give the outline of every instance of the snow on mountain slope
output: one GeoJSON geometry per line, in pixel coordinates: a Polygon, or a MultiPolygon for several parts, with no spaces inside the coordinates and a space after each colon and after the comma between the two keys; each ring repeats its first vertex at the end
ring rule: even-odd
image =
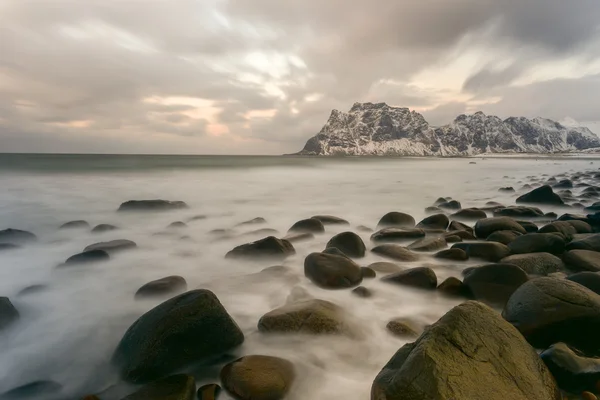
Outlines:
{"type": "Polygon", "coordinates": [[[418,156],[463,156],[487,153],[546,153],[574,151],[600,147],[600,138],[585,127],[566,127],[557,122],[542,118],[529,119],[522,117],[510,117],[505,120],[479,112],[472,115],[461,115],[448,125],[432,128],[420,113],[405,108],[391,107],[384,103],[355,103],[347,114],[334,109],[328,120],[319,133],[308,140],[300,155],[395,155],[418,156]]]}

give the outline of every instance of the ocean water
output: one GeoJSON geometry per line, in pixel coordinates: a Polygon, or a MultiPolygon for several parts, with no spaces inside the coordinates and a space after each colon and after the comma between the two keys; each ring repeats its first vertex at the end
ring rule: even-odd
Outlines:
{"type": "MultiPolygon", "coordinates": [[[[33,231],[40,240],[21,249],[0,252],[0,295],[9,297],[22,316],[19,321],[0,333],[0,393],[31,381],[51,379],[64,385],[60,396],[48,398],[75,399],[82,395],[105,391],[101,399],[118,399],[133,389],[120,383],[108,363],[118,342],[131,323],[162,300],[134,301],[134,292],[146,282],[170,275],[182,275],[190,288],[210,288],[243,330],[247,340],[236,354],[266,354],[290,359],[296,366],[298,377],[289,399],[368,399],[373,377],[406,341],[389,335],[384,326],[394,317],[410,317],[426,325],[434,322],[458,302],[432,293],[384,284],[378,278],[362,282],[375,293],[372,298],[357,298],[348,290],[333,291],[316,288],[303,274],[303,260],[309,253],[323,250],[329,238],[346,229],[359,233],[370,249],[369,233],[356,231],[360,224],[374,229],[380,217],[391,210],[411,213],[417,221],[426,216],[423,210],[441,196],[450,196],[462,202],[463,207],[481,206],[491,199],[511,206],[517,195],[497,192],[499,187],[513,186],[518,190],[531,177],[597,169],[597,159],[541,158],[436,159],[432,158],[339,158],[160,156],[44,155],[0,155],[0,229],[13,228],[33,231]],[[313,297],[332,301],[346,309],[363,332],[362,338],[262,335],[256,327],[260,316],[284,303],[294,288],[301,287],[313,297]],[[330,214],[347,219],[351,226],[327,226],[325,233],[310,241],[294,244],[297,254],[281,263],[293,271],[282,276],[250,276],[273,264],[224,259],[224,255],[235,246],[264,236],[247,233],[259,228],[276,228],[282,238],[294,222],[318,214],[330,214]],[[72,268],[55,268],[66,259],[94,242],[125,238],[135,241],[139,248],[114,255],[109,262],[72,268]],[[116,213],[119,204],[130,199],[155,199],[184,200],[191,208],[169,212],[136,214],[116,213]],[[95,235],[85,230],[57,230],[62,223],[82,218],[91,224],[110,223],[122,229],[95,235]],[[17,297],[19,290],[34,284],[48,285],[43,291],[17,297]],[[267,224],[241,227],[235,225],[256,217],[266,218],[267,224]],[[186,221],[189,227],[173,232],[165,229],[173,221],[186,221]],[[210,232],[216,229],[229,229],[225,237],[210,232]],[[196,215],[203,215],[207,218],[188,222],[196,215]]],[[[478,263],[445,263],[426,258],[405,267],[433,265],[440,282],[448,276],[460,276],[461,269],[478,263]]],[[[356,262],[362,265],[385,260],[370,253],[356,262]]],[[[198,384],[217,382],[217,375],[200,377],[198,384]]]]}

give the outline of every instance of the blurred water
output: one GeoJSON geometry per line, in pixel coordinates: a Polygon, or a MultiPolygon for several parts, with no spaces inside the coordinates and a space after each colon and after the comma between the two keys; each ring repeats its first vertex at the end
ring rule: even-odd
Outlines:
{"type": "MultiPolygon", "coordinates": [[[[418,220],[425,216],[424,209],[440,196],[450,196],[461,201],[463,207],[480,206],[490,200],[513,205],[514,195],[498,192],[498,187],[523,185],[526,176],[595,169],[592,159],[541,158],[477,159],[474,165],[467,159],[414,159],[404,158],[328,159],[265,157],[37,156],[0,155],[0,230],[9,227],[34,231],[41,241],[22,249],[0,253],[0,295],[9,296],[22,315],[19,321],[0,334],[3,356],[0,360],[0,392],[34,380],[52,379],[64,385],[63,399],[101,390],[117,381],[107,364],[122,334],[137,317],[161,301],[133,301],[133,293],[146,282],[169,275],[182,275],[188,282],[188,288],[207,287],[214,291],[247,336],[239,354],[270,354],[294,360],[300,374],[290,398],[368,399],[372,379],[404,341],[389,335],[384,326],[393,317],[410,316],[426,323],[434,322],[457,302],[429,293],[381,284],[378,279],[363,281],[375,294],[369,300],[353,296],[349,290],[329,291],[316,288],[303,275],[303,258],[312,251],[320,251],[333,234],[349,229],[359,233],[369,248],[369,234],[356,231],[358,224],[374,228],[379,218],[390,210],[408,212],[418,220]],[[313,296],[335,302],[350,312],[363,329],[364,339],[316,337],[263,336],[256,331],[259,317],[284,303],[294,286],[301,286],[313,296]],[[282,237],[295,221],[318,214],[331,214],[350,220],[351,227],[332,227],[312,241],[296,244],[297,255],[284,262],[295,274],[261,282],[244,277],[270,265],[226,260],[223,255],[236,245],[262,237],[239,236],[256,228],[276,228],[282,237]],[[122,238],[136,241],[139,249],[117,254],[107,263],[58,270],[55,266],[93,242],[122,238]],[[155,198],[186,201],[190,209],[163,213],[127,215],[115,211],[125,200],[155,198]],[[57,230],[63,222],[85,218],[92,225],[109,222],[122,229],[97,235],[79,230],[57,230]],[[176,235],[159,235],[171,221],[186,221],[198,214],[208,218],[191,222],[176,235]],[[34,284],[48,284],[47,290],[25,296],[15,296],[22,288],[34,284]],[[261,216],[269,222],[265,225],[236,227],[237,223],[261,216]],[[216,241],[212,229],[232,229],[230,238],[216,241]],[[180,235],[189,235],[191,240],[179,240],[180,235]]],[[[449,275],[460,276],[460,270],[471,263],[456,265],[437,263],[436,270],[440,281],[449,275]]],[[[359,262],[363,265],[383,260],[370,254],[359,262]]],[[[435,263],[429,259],[410,266],[435,263]]]]}

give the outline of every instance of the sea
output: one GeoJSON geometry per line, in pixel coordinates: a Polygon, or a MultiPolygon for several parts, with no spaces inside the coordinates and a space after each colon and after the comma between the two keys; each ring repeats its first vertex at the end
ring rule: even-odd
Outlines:
{"type": "MultiPolygon", "coordinates": [[[[207,288],[213,291],[243,331],[246,339],[235,355],[263,354],[286,358],[296,365],[297,378],[288,399],[369,399],[372,380],[395,352],[409,340],[392,336],[385,328],[389,320],[405,316],[420,326],[430,325],[460,301],[436,294],[382,283],[379,277],[362,282],[374,295],[370,298],[359,298],[347,290],[320,290],[303,275],[303,262],[308,253],[322,251],[333,234],[348,230],[358,233],[370,250],[370,233],[356,229],[362,225],[375,230],[378,220],[390,210],[411,213],[417,221],[426,217],[425,209],[441,196],[459,200],[464,208],[482,206],[490,200],[513,206],[523,184],[572,171],[597,171],[600,159],[589,157],[416,158],[370,157],[327,158],[260,156],[68,155],[50,154],[0,154],[0,229],[13,228],[32,231],[40,240],[19,249],[0,252],[0,296],[8,297],[20,313],[20,320],[0,332],[0,393],[33,381],[51,380],[63,385],[59,395],[35,398],[76,399],[86,394],[99,393],[102,400],[119,399],[135,389],[120,382],[110,363],[115,347],[128,327],[140,316],[164,300],[156,299],[134,300],[134,294],[144,283],[170,275],[184,276],[190,289],[207,288]],[[267,312],[285,304],[292,292],[330,301],[344,308],[361,330],[361,337],[268,335],[258,332],[257,321],[267,312]],[[256,273],[275,264],[226,259],[225,254],[235,246],[265,237],[252,231],[264,228],[275,229],[282,238],[296,221],[324,213],[349,220],[350,226],[326,225],[326,232],[308,241],[293,244],[298,253],[281,263],[292,271],[279,277],[256,279],[256,273]],[[138,248],[116,254],[109,262],[68,268],[57,267],[91,243],[126,238],[137,242],[138,248]],[[134,199],[184,200],[190,208],[167,212],[126,214],[116,212],[121,203],[134,199]],[[88,229],[58,229],[64,222],[83,219],[91,225],[112,224],[120,229],[95,235],[88,229]],[[18,293],[29,285],[44,285],[43,289],[23,296],[18,293]],[[267,221],[260,225],[238,225],[259,216],[267,221]],[[188,226],[175,231],[166,227],[174,221],[185,222],[188,226]],[[498,192],[499,187],[514,186],[516,193],[498,192]]],[[[461,277],[461,270],[478,262],[443,262],[427,257],[422,261],[401,265],[406,268],[427,265],[434,267],[439,282],[450,276],[461,277]]],[[[215,374],[198,376],[198,385],[218,382],[218,368],[215,374]]],[[[370,252],[357,262],[364,266],[384,259],[370,252]]],[[[565,212],[547,207],[544,211],[565,212]]]]}

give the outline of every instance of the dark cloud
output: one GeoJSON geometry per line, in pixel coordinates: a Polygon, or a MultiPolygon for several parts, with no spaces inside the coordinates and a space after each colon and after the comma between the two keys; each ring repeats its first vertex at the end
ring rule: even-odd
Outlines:
{"type": "Polygon", "coordinates": [[[467,79],[463,84],[462,90],[466,92],[476,93],[500,86],[505,86],[511,83],[523,73],[525,66],[523,65],[514,65],[507,68],[499,70],[494,70],[489,67],[485,67],[475,73],[469,77],[467,79]]]}

